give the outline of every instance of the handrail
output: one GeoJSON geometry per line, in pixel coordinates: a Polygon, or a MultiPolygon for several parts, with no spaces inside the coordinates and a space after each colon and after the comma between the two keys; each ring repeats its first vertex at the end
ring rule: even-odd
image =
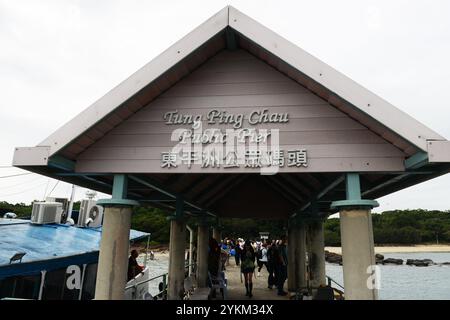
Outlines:
{"type": "Polygon", "coordinates": [[[125,291],[126,290],[133,287],[137,287],[137,286],[142,284],[148,282],[155,280],[161,277],[163,277],[163,281],[165,276],[166,277],[168,274],[169,273],[165,273],[160,275],[159,275],[152,278],[148,279],[142,281],[125,287],[125,291]]]}
{"type": "MultiPolygon", "coordinates": [[[[140,282],[136,283],[133,284],[125,287],[125,290],[132,288],[136,288],[139,285],[155,280],[161,277],[163,278],[163,288],[165,289],[157,294],[158,296],[166,291],[167,283],[167,277],[169,273],[168,272],[163,274],[162,274],[149,279],[144,280],[140,282]]],[[[185,265],[185,269],[195,265],[195,263],[191,264],[185,265]]]]}
{"type": "Polygon", "coordinates": [[[325,277],[328,279],[328,286],[332,287],[331,286],[331,284],[332,282],[338,286],[343,290],[344,290],[344,286],[339,283],[330,277],[328,276],[325,277]]]}

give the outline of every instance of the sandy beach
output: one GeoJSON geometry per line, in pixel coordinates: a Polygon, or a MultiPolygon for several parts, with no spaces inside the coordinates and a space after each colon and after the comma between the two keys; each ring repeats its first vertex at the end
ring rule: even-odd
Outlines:
{"type": "MultiPolygon", "coordinates": [[[[381,253],[379,254],[390,253],[409,253],[432,252],[450,252],[450,245],[417,245],[413,246],[375,246],[375,253],[381,253]]],[[[168,259],[169,254],[168,250],[162,250],[160,251],[154,251],[155,257],[157,259],[168,259]]],[[[325,250],[329,251],[329,252],[341,254],[341,247],[325,247],[325,250]]],[[[141,253],[142,256],[146,254],[141,253]]]]}
{"type": "MultiPolygon", "coordinates": [[[[430,252],[450,252],[450,245],[416,245],[412,246],[375,246],[375,253],[381,253],[379,254],[388,253],[407,253],[430,252]]],[[[329,252],[341,254],[341,247],[325,247],[325,250],[329,251],[329,252]]]]}

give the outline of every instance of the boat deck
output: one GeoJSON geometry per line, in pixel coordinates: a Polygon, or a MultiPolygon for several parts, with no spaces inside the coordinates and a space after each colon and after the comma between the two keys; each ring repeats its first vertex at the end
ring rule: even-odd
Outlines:
{"type": "MultiPolygon", "coordinates": [[[[0,218],[0,241],[1,245],[0,254],[0,267],[10,265],[10,258],[15,254],[19,252],[26,253],[22,260],[23,263],[47,260],[93,252],[98,252],[100,244],[102,228],[83,228],[61,224],[51,224],[39,225],[31,224],[29,220],[0,218]]],[[[134,230],[130,230],[130,240],[137,240],[148,236],[150,234],[134,230]]]]}

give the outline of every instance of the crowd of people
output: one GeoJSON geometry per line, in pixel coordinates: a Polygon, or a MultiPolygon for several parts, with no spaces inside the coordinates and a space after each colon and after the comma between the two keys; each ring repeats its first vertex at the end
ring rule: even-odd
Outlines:
{"type": "MultiPolygon", "coordinates": [[[[209,242],[208,259],[208,271],[210,276],[216,277],[230,265],[230,259],[234,256],[235,265],[240,267],[241,277],[241,282],[243,275],[246,292],[246,296],[253,297],[253,277],[260,277],[262,268],[266,268],[268,273],[267,286],[270,289],[276,288],[278,295],[284,296],[288,294],[284,289],[284,285],[287,278],[287,267],[288,263],[287,254],[286,237],[283,237],[279,240],[245,240],[241,238],[236,239],[226,238],[219,242],[215,238],[210,238],[209,242]]],[[[137,250],[132,250],[128,263],[128,281],[143,271],[144,267],[138,264],[137,259],[139,255],[137,250]]]]}
{"type": "Polygon", "coordinates": [[[279,240],[250,240],[226,238],[219,243],[213,239],[210,242],[210,272],[216,270],[225,270],[230,264],[230,260],[233,256],[236,266],[240,266],[241,276],[243,273],[246,292],[246,296],[253,297],[253,278],[256,269],[256,277],[260,277],[262,268],[266,268],[268,272],[267,285],[268,289],[277,288],[277,294],[283,296],[288,294],[284,289],[284,284],[287,278],[287,253],[286,238],[284,236],[279,240]]]}

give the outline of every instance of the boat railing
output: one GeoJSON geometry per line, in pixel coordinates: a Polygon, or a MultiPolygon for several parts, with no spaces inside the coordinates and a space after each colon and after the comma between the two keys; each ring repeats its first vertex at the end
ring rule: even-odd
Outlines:
{"type": "Polygon", "coordinates": [[[340,289],[344,290],[344,289],[343,285],[342,285],[330,277],[328,276],[326,276],[327,280],[328,286],[332,287],[332,285],[333,283],[339,287],[340,289]]]}
{"type": "MultiPolygon", "coordinates": [[[[137,282],[125,287],[125,290],[132,289],[136,292],[137,291],[137,287],[143,284],[148,283],[157,279],[162,278],[162,287],[160,284],[160,291],[153,297],[159,297],[163,298],[165,297],[167,292],[167,288],[168,272],[139,282],[137,282]]],[[[191,264],[189,264],[185,265],[185,270],[189,270],[190,266],[191,267],[195,268],[195,263],[191,264]]],[[[190,276],[189,273],[188,276],[190,276]]]]}
{"type": "Polygon", "coordinates": [[[330,277],[326,275],[328,286],[333,288],[333,289],[338,295],[338,300],[343,300],[344,298],[344,286],[339,283],[330,277]],[[334,284],[335,284],[335,286],[331,285],[334,284]]]}

